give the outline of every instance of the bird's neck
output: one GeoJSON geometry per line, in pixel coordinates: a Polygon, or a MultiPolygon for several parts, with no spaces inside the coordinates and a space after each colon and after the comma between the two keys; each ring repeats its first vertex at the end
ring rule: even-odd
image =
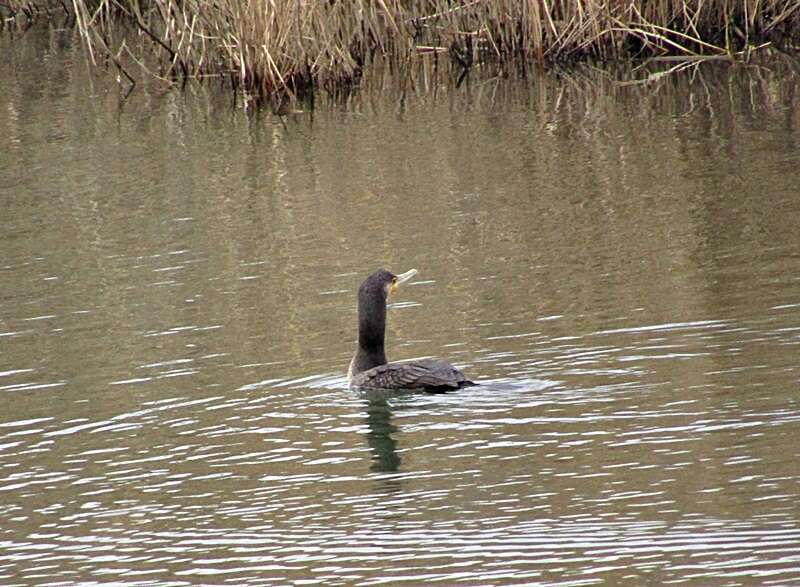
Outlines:
{"type": "Polygon", "coordinates": [[[387,360],[384,352],[382,349],[376,353],[365,352],[360,346],[359,348],[351,361],[348,372],[348,377],[351,378],[359,373],[363,372],[378,366],[386,364],[387,360]]]}
{"type": "Polygon", "coordinates": [[[351,372],[356,373],[387,363],[384,347],[384,343],[386,324],[386,304],[384,299],[376,299],[360,299],[358,311],[359,318],[358,339],[358,349],[351,365],[351,372]]]}

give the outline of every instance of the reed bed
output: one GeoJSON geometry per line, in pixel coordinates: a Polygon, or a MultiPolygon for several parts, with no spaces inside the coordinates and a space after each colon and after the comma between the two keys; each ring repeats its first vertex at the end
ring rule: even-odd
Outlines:
{"type": "Polygon", "coordinates": [[[254,97],[297,95],[315,87],[339,89],[358,80],[367,66],[379,60],[397,67],[422,58],[466,70],[488,61],[515,63],[524,69],[590,57],[596,59],[654,56],[688,59],[747,57],[752,50],[769,45],[780,45],[800,30],[800,0],[182,0],[40,0],[43,4],[13,0],[5,8],[47,6],[50,11],[62,6],[73,16],[94,60],[110,60],[133,85],[139,71],[173,82],[217,75],[254,97]]]}

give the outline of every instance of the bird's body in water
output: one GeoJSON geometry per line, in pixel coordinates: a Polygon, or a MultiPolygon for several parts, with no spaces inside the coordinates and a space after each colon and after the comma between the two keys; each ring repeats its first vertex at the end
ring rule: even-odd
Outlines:
{"type": "Polygon", "coordinates": [[[430,359],[399,363],[388,363],[385,355],[384,344],[386,321],[386,305],[388,296],[396,290],[397,286],[413,277],[418,272],[414,269],[397,276],[385,270],[378,270],[367,278],[361,285],[358,292],[358,348],[350,364],[348,372],[348,379],[352,387],[373,389],[404,390],[421,390],[433,392],[448,391],[475,384],[466,378],[463,373],[448,363],[440,360],[430,359]]]}

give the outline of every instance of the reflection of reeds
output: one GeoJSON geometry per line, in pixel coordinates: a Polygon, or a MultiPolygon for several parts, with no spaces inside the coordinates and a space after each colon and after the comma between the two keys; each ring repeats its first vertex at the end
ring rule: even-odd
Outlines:
{"type": "MultiPolygon", "coordinates": [[[[641,0],[598,3],[593,0],[261,0],[188,0],[177,3],[167,0],[72,0],[71,9],[94,58],[107,55],[127,77],[132,62],[165,79],[221,75],[255,96],[295,94],[314,85],[337,89],[361,77],[364,66],[379,57],[400,65],[411,59],[436,59],[445,52],[463,69],[488,58],[536,63],[555,62],[587,55],[604,58],[632,55],[728,55],[800,29],[800,4],[783,0],[641,0]]],[[[31,2],[12,0],[5,10],[30,10],[31,2]]]]}

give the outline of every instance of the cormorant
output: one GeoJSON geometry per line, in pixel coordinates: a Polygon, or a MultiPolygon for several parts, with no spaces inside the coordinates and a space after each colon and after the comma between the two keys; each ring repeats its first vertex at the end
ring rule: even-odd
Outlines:
{"type": "Polygon", "coordinates": [[[348,377],[351,387],[388,390],[422,390],[432,392],[442,392],[476,384],[467,379],[463,373],[444,361],[433,359],[425,359],[416,361],[399,363],[388,363],[385,355],[384,342],[388,296],[394,293],[399,285],[409,280],[418,272],[414,268],[398,276],[381,268],[369,276],[360,286],[358,292],[358,348],[349,366],[348,377]]]}

